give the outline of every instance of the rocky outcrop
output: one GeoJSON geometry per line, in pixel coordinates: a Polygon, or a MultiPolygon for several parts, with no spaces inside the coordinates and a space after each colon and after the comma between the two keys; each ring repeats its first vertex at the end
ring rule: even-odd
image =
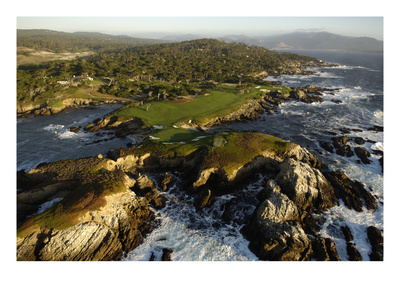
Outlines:
{"type": "MultiPolygon", "coordinates": [[[[148,177],[137,174],[126,174],[116,168],[114,161],[100,157],[84,159],[64,161],[48,164],[44,164],[24,175],[33,178],[39,183],[39,177],[45,181],[39,184],[46,187],[46,181],[50,176],[53,183],[48,186],[56,188],[58,192],[64,191],[64,196],[62,200],[41,213],[30,216],[21,216],[17,239],[17,260],[119,260],[124,252],[127,252],[138,246],[146,235],[151,230],[153,214],[149,207],[159,207],[163,205],[163,199],[156,192],[155,185],[148,177]],[[72,178],[80,182],[78,186],[62,185],[71,181],[72,178]]],[[[37,199],[30,201],[32,205],[47,202],[53,193],[41,192],[37,199]]],[[[26,203],[28,193],[34,193],[41,190],[34,187],[21,193],[16,202],[26,203]]]]}
{"type": "MultiPolygon", "coordinates": [[[[77,108],[95,106],[100,105],[106,103],[122,103],[118,100],[114,99],[107,100],[109,99],[105,99],[102,101],[98,101],[90,99],[82,98],[69,98],[62,100],[56,105],[58,106],[53,106],[47,103],[35,104],[31,103],[21,104],[17,105],[17,118],[23,117],[27,117],[32,115],[36,115],[47,116],[52,114],[56,114],[66,109],[71,108],[77,108]]],[[[123,102],[127,101],[122,101],[123,102]]]]}
{"type": "Polygon", "coordinates": [[[323,173],[333,187],[336,197],[341,199],[348,208],[353,209],[360,212],[363,211],[364,205],[367,209],[372,210],[377,209],[377,201],[375,197],[367,190],[363,184],[357,181],[354,181],[347,177],[343,172],[339,171],[327,171],[323,173]]]}
{"type": "Polygon", "coordinates": [[[251,100],[247,103],[243,105],[236,111],[225,116],[221,117],[217,117],[210,120],[206,123],[200,126],[207,128],[220,125],[225,124],[244,121],[249,120],[255,120],[259,118],[259,115],[263,114],[265,110],[269,111],[271,110],[271,106],[267,104],[267,102],[263,99],[259,99],[255,100],[251,100]]]}
{"type": "Polygon", "coordinates": [[[312,237],[304,231],[310,229],[305,225],[312,217],[312,213],[321,212],[336,205],[336,198],[332,188],[327,180],[320,171],[303,162],[289,158],[280,164],[280,171],[276,177],[268,181],[264,195],[265,199],[257,208],[248,227],[246,227],[245,232],[250,242],[249,247],[261,260],[308,260],[312,258],[323,260],[338,260],[337,252],[330,242],[319,237],[314,232],[312,237]]]}
{"type": "MultiPolygon", "coordinates": [[[[354,147],[353,149],[350,145],[346,144],[351,141],[358,145],[363,145],[367,142],[371,142],[376,143],[373,141],[365,140],[361,137],[354,137],[350,138],[346,135],[335,137],[331,137],[331,142],[323,141],[319,143],[322,148],[331,153],[335,153],[342,156],[351,157],[355,155],[359,158],[358,163],[369,164],[372,162],[370,161],[371,154],[368,150],[363,147],[354,147]]],[[[381,165],[383,174],[383,151],[378,150],[374,150],[374,154],[381,155],[381,156],[378,160],[381,165]]],[[[340,131],[349,133],[352,131],[358,132],[363,130],[351,129],[347,129],[345,128],[340,131]]]]}
{"type": "Polygon", "coordinates": [[[25,237],[17,239],[17,260],[42,260],[63,261],[67,260],[71,261],[82,260],[117,260],[121,258],[123,252],[129,251],[138,246],[146,234],[151,228],[150,222],[152,217],[152,213],[149,209],[147,200],[143,198],[139,199],[130,191],[110,196],[106,200],[107,202],[100,211],[90,210],[81,214],[79,223],[64,229],[57,229],[45,227],[41,227],[33,230],[30,234],[25,237]]]}
{"type": "Polygon", "coordinates": [[[290,94],[290,98],[292,98],[306,103],[323,102],[323,100],[321,96],[322,94],[321,92],[327,90],[322,88],[316,87],[312,85],[309,85],[305,87],[296,87],[291,90],[290,94]]]}
{"type": "Polygon", "coordinates": [[[297,206],[287,195],[282,192],[281,187],[272,179],[267,182],[266,191],[266,200],[261,203],[256,210],[249,225],[245,230],[247,237],[250,241],[249,248],[262,260],[296,261],[303,260],[308,260],[312,257],[324,260],[334,260],[338,259],[334,246],[326,241],[318,237],[309,237],[302,227],[301,222],[304,211],[297,206]]]}
{"type": "Polygon", "coordinates": [[[367,229],[367,235],[369,240],[372,247],[372,250],[370,254],[369,254],[371,261],[383,261],[383,236],[381,231],[375,227],[370,225],[367,229]]]}
{"type": "MultiPolygon", "coordinates": [[[[267,135],[247,133],[228,133],[215,136],[218,141],[224,139],[224,143],[217,143],[213,146],[203,145],[180,149],[176,145],[166,146],[149,141],[131,149],[118,149],[109,154],[107,159],[101,156],[41,164],[31,171],[18,173],[20,193],[17,198],[19,222],[17,244],[17,260],[117,260],[126,252],[138,246],[152,227],[153,212],[150,208],[158,209],[164,206],[165,200],[157,190],[153,177],[143,173],[156,172],[160,175],[157,182],[165,192],[170,188],[173,178],[167,171],[184,171],[183,182],[179,183],[182,188],[197,197],[194,204],[198,210],[215,205],[216,195],[234,192],[243,182],[251,179],[255,172],[262,172],[266,179],[266,187],[259,197],[260,203],[243,231],[250,243],[249,248],[262,260],[339,260],[333,241],[318,236],[314,216],[336,205],[338,197],[358,212],[364,205],[369,209],[376,209],[376,200],[360,183],[352,181],[342,173],[328,171],[315,155],[301,147],[267,135]],[[57,196],[63,199],[41,213],[35,214],[39,205],[57,196]],[[234,157],[230,152],[234,148],[234,157]],[[23,206],[30,206],[30,211],[23,206]],[[243,150],[242,156],[237,155],[243,150]]],[[[232,217],[231,203],[227,202],[220,220],[228,222],[232,217]]],[[[379,238],[375,233],[375,239],[374,257],[379,257],[379,238]]],[[[171,252],[166,249],[165,259],[170,259],[171,252]]]]}
{"type": "Polygon", "coordinates": [[[131,134],[135,134],[135,139],[136,137],[138,143],[142,142],[142,140],[148,136],[152,131],[151,127],[143,128],[144,123],[140,118],[135,118],[127,120],[121,120],[115,116],[108,116],[102,119],[97,119],[92,123],[90,123],[83,129],[87,132],[96,132],[100,130],[110,130],[114,131],[116,137],[122,138],[127,136],[131,134]],[[139,136],[142,135],[142,138],[139,136]]]}
{"type": "Polygon", "coordinates": [[[305,211],[311,208],[319,212],[321,212],[326,209],[332,207],[336,204],[336,198],[330,184],[320,171],[311,167],[307,164],[291,159],[287,159],[280,167],[281,171],[275,178],[275,180],[282,189],[283,193],[289,196],[299,209],[305,211]]]}

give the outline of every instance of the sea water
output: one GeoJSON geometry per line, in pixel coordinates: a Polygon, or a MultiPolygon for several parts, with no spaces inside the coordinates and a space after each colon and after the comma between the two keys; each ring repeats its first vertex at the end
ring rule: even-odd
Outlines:
{"type": "MultiPolygon", "coordinates": [[[[357,248],[364,260],[369,260],[370,245],[367,239],[366,230],[368,226],[374,226],[383,231],[383,173],[378,160],[381,155],[374,154],[373,150],[384,150],[383,132],[371,130],[371,126],[383,126],[383,55],[376,53],[361,53],[318,51],[295,51],[300,54],[316,57],[325,61],[335,63],[336,67],[313,68],[316,74],[309,76],[299,75],[289,76],[269,77],[265,79],[279,81],[290,87],[302,87],[310,84],[333,90],[324,92],[323,102],[310,104],[294,101],[286,102],[279,107],[279,113],[272,115],[264,114],[266,119],[219,127],[212,131],[256,131],[273,135],[305,147],[333,170],[343,170],[351,179],[361,181],[378,198],[378,209],[374,211],[355,212],[346,208],[343,203],[325,212],[319,235],[333,239],[341,260],[348,260],[345,238],[339,227],[346,225],[351,231],[357,248]],[[368,141],[362,146],[372,153],[370,165],[361,164],[356,156],[350,158],[330,153],[321,148],[320,141],[331,141],[332,133],[343,136],[345,131],[348,137],[361,137],[368,141]]],[[[156,261],[161,259],[163,249],[172,250],[171,259],[176,260],[196,261],[201,260],[257,260],[256,256],[248,249],[248,242],[243,236],[241,230],[248,221],[258,203],[256,196],[263,188],[266,179],[261,175],[256,175],[247,185],[231,194],[218,196],[212,207],[196,211],[193,197],[184,193],[180,187],[180,173],[173,173],[175,185],[167,192],[159,191],[166,199],[166,207],[154,211],[155,215],[154,230],[146,237],[141,245],[132,251],[124,254],[123,260],[149,260],[152,256],[156,261]],[[233,215],[227,222],[221,219],[224,209],[229,202],[233,215]]],[[[125,147],[127,143],[134,143],[134,139],[100,137],[93,133],[73,133],[68,130],[72,126],[83,126],[115,109],[111,106],[92,109],[70,110],[53,116],[22,119],[18,121],[17,168],[29,170],[41,162],[84,157],[105,153],[118,147],[125,147]]],[[[353,142],[349,142],[349,146],[357,146],[353,142]]],[[[157,182],[157,173],[152,178],[157,182]]]]}
{"type": "Polygon", "coordinates": [[[99,154],[105,155],[108,151],[113,150],[118,147],[126,147],[126,143],[135,143],[135,140],[131,138],[115,138],[112,131],[101,135],[98,133],[85,133],[83,128],[93,121],[106,115],[120,107],[120,104],[106,104],[92,108],[68,109],[58,114],[43,117],[41,116],[24,118],[17,121],[17,170],[23,170],[28,171],[43,162],[52,162],[65,159],[74,159],[92,156],[99,154]],[[81,127],[79,131],[76,133],[70,131],[70,127],[81,127]]]}

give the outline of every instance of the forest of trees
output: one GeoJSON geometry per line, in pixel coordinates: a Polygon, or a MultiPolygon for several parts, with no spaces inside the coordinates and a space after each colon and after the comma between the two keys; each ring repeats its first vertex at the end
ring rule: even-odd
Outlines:
{"type": "Polygon", "coordinates": [[[117,36],[99,33],[85,32],[79,32],[71,33],[48,30],[39,30],[35,29],[31,30],[23,30],[19,29],[17,32],[17,46],[31,48],[37,50],[44,50],[57,53],[66,52],[75,52],[88,50],[99,52],[106,51],[111,51],[119,49],[125,49],[133,46],[159,43],[163,41],[153,39],[135,38],[121,35],[117,36]]]}
{"type": "Polygon", "coordinates": [[[154,99],[162,100],[182,95],[194,94],[199,89],[209,89],[220,83],[253,84],[262,84],[262,77],[256,76],[264,71],[271,73],[278,71],[283,74],[310,62],[317,63],[316,59],[289,53],[280,53],[257,46],[251,46],[241,43],[228,43],[211,39],[201,39],[192,41],[129,47],[112,51],[103,51],[86,58],[81,58],[69,61],[54,61],[41,65],[20,65],[17,72],[17,100],[22,102],[52,97],[61,87],[56,84],[57,80],[67,79],[74,76],[87,75],[97,78],[110,79],[99,88],[99,92],[114,95],[120,97],[126,97],[146,93],[154,99]]]}

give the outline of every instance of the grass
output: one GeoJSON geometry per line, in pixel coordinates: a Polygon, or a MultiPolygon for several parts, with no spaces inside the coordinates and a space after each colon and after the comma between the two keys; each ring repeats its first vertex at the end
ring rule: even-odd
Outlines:
{"type": "Polygon", "coordinates": [[[245,103],[251,99],[259,97],[261,89],[277,90],[281,90],[285,93],[291,91],[287,87],[276,85],[268,85],[252,86],[249,93],[238,94],[239,89],[236,85],[230,84],[223,84],[216,89],[212,90],[210,95],[196,97],[191,101],[183,103],[174,103],[170,101],[156,101],[148,102],[140,106],[133,106],[129,104],[119,110],[109,117],[117,116],[119,120],[128,120],[136,117],[142,119],[147,126],[163,125],[163,129],[157,130],[153,135],[162,142],[190,142],[195,138],[203,134],[196,132],[179,128],[175,128],[174,125],[191,124],[189,125],[203,124],[214,118],[227,115],[237,110],[245,103]]]}
{"type": "Polygon", "coordinates": [[[245,102],[248,95],[239,95],[229,92],[214,90],[210,94],[212,95],[198,97],[191,101],[183,103],[173,103],[169,101],[165,101],[161,102],[155,101],[150,102],[138,107],[129,107],[125,109],[123,108],[116,112],[115,115],[124,119],[129,119],[135,117],[142,119],[148,126],[161,125],[167,127],[184,122],[196,123],[198,121],[224,115],[235,110],[235,108],[239,106],[245,102]],[[150,104],[149,108],[147,110],[148,104],[150,104]]]}
{"type": "Polygon", "coordinates": [[[173,125],[177,125],[182,122],[189,122],[193,124],[203,123],[213,118],[226,115],[236,110],[249,99],[255,98],[261,89],[268,89],[272,90],[279,89],[288,88],[280,86],[261,86],[257,90],[254,85],[250,92],[241,95],[237,94],[238,89],[234,86],[228,85],[221,85],[218,89],[212,90],[210,95],[197,97],[191,101],[183,103],[173,103],[169,101],[152,101],[138,107],[130,107],[122,108],[113,114],[122,119],[130,119],[136,117],[142,119],[148,126],[161,125],[168,127],[173,125]]]}
{"type": "Polygon", "coordinates": [[[201,166],[203,169],[212,168],[219,168],[224,170],[229,177],[237,168],[238,168],[248,163],[256,157],[268,151],[277,155],[282,154],[289,149],[290,144],[279,138],[264,134],[249,132],[242,133],[228,132],[204,135],[205,137],[196,141],[191,141],[187,143],[183,144],[176,143],[172,144],[164,144],[157,140],[145,140],[143,144],[138,147],[123,150],[122,156],[131,154],[142,155],[150,152],[155,153],[164,158],[170,158],[189,155],[197,150],[201,147],[208,149],[208,153],[204,159],[201,166]]]}
{"type": "Polygon", "coordinates": [[[288,149],[290,144],[278,138],[269,135],[257,133],[236,133],[233,132],[227,133],[216,134],[214,138],[214,147],[210,148],[209,153],[203,162],[202,168],[210,168],[214,167],[223,169],[229,177],[237,168],[238,168],[249,162],[256,157],[263,154],[265,151],[269,151],[278,154],[284,153],[288,149]]]}

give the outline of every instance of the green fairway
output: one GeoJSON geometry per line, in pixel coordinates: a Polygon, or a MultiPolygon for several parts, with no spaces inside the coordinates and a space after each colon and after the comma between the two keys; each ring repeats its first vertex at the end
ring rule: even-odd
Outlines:
{"type": "Polygon", "coordinates": [[[120,119],[131,119],[135,117],[142,119],[147,126],[163,126],[163,129],[157,129],[153,136],[164,142],[181,142],[179,141],[189,142],[202,134],[197,132],[175,127],[184,123],[194,125],[199,124],[203,124],[213,118],[224,116],[235,111],[242,105],[259,94],[261,89],[277,89],[282,87],[276,86],[264,86],[252,87],[250,93],[237,94],[237,87],[230,85],[223,85],[218,89],[212,90],[210,95],[197,97],[188,102],[182,103],[174,103],[170,101],[157,101],[145,102],[143,105],[135,107],[124,107],[112,114],[120,119]]]}
{"type": "Polygon", "coordinates": [[[188,122],[192,119],[192,123],[197,123],[217,116],[224,115],[235,110],[236,107],[246,101],[244,96],[221,91],[212,91],[211,95],[198,97],[189,102],[181,103],[173,103],[169,101],[165,101],[161,102],[155,101],[150,102],[138,107],[131,107],[117,111],[114,115],[124,118],[128,118],[137,117],[141,119],[149,126],[157,125],[170,126],[177,124],[184,121],[188,122]]]}

